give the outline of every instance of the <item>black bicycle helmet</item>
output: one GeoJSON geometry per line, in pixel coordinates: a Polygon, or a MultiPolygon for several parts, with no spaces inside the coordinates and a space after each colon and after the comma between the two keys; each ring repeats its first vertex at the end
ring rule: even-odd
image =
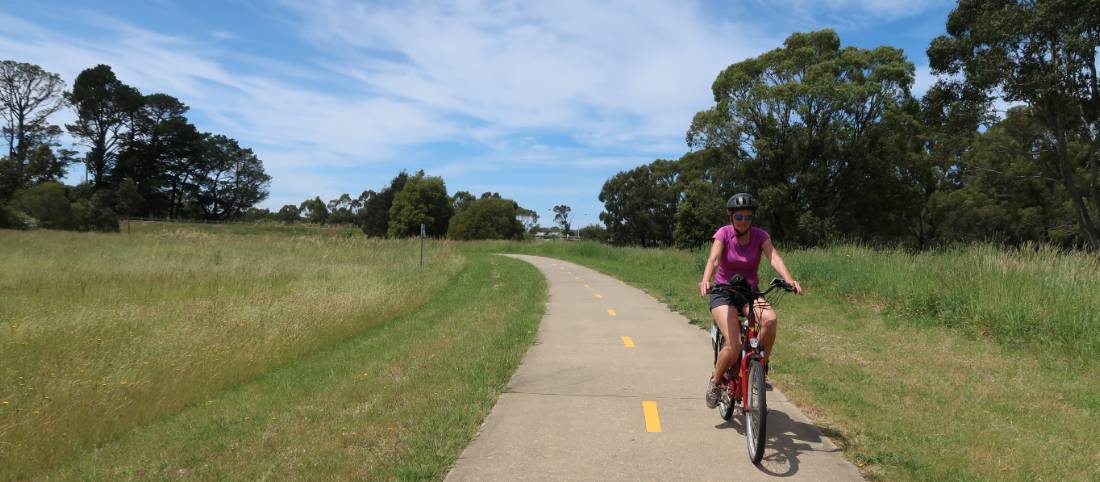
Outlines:
{"type": "Polygon", "coordinates": [[[726,204],[726,209],[731,210],[745,209],[756,210],[758,207],[758,203],[755,197],[747,193],[738,193],[729,198],[726,204]]]}

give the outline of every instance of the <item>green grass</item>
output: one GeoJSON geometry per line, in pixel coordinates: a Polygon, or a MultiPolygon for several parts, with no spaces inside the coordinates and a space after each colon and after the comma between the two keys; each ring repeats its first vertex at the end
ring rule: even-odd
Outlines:
{"type": "Polygon", "coordinates": [[[447,243],[433,242],[426,254],[430,271],[418,271],[418,245],[412,241],[377,241],[358,236],[300,235],[293,232],[239,235],[223,226],[150,225],[131,234],[102,234],[49,231],[0,231],[0,353],[0,479],[23,478],[220,393],[228,387],[247,382],[273,369],[417,309],[454,285],[452,281],[468,262],[447,243]]]}
{"type": "Polygon", "coordinates": [[[1007,251],[988,246],[947,249],[915,254],[897,250],[876,250],[855,246],[795,252],[801,275],[833,295],[881,305],[892,320],[912,324],[946,328],[969,336],[990,337],[1009,347],[1085,361],[1100,358],[1100,279],[1100,257],[1085,253],[1066,253],[1040,247],[1028,247],[1007,251]]]}
{"type": "Polygon", "coordinates": [[[427,305],[412,313],[372,327],[361,334],[274,369],[256,379],[195,404],[177,414],[131,431],[117,441],[86,453],[56,470],[39,476],[48,479],[118,480],[161,480],[182,478],[202,480],[348,480],[441,479],[474,435],[534,338],[546,299],[545,281],[533,266],[504,257],[473,254],[463,271],[427,305]]]}
{"type": "MultiPolygon", "coordinates": [[[[778,307],[780,322],[771,379],[822,427],[869,478],[888,480],[1088,480],[1100,475],[1100,376],[1100,363],[1092,356],[1100,330],[1096,287],[1100,271],[1094,258],[1045,250],[1002,251],[984,246],[913,255],[854,247],[829,249],[783,252],[786,262],[808,291],[803,297],[787,296],[778,307]],[[1010,314],[1026,309],[1024,320],[1010,314]]],[[[703,252],[612,247],[589,243],[480,243],[461,246],[463,250],[508,251],[550,256],[583,264],[637,286],[685,314],[694,324],[709,328],[710,316],[695,287],[702,273],[703,252]]]]}

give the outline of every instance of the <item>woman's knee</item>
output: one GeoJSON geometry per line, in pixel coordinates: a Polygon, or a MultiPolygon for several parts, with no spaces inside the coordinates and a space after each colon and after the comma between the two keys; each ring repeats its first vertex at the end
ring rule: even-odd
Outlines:
{"type": "Polygon", "coordinates": [[[739,347],[739,340],[732,340],[732,343],[728,341],[724,343],[722,349],[719,351],[728,355],[730,354],[734,354],[738,351],[739,347]]]}
{"type": "Polygon", "coordinates": [[[772,329],[776,328],[777,324],[777,317],[775,311],[769,309],[764,311],[761,315],[760,320],[761,326],[768,329],[772,329]]]}

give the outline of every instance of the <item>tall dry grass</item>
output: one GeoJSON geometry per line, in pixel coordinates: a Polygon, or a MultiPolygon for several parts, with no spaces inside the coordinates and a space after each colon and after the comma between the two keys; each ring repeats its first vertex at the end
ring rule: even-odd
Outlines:
{"type": "Polygon", "coordinates": [[[357,236],[248,235],[176,226],[123,234],[0,231],[0,404],[0,479],[19,478],[34,470],[52,465],[77,451],[101,444],[136,426],[178,410],[325,345],[360,332],[378,322],[404,314],[426,302],[463,268],[465,258],[445,243],[432,242],[426,254],[427,271],[418,272],[418,245],[412,241],[379,241],[357,236]]]}

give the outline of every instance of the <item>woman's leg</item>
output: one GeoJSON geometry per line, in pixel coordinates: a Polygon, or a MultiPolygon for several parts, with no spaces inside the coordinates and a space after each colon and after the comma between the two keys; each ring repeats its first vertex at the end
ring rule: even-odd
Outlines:
{"type": "Polygon", "coordinates": [[[776,313],[772,307],[767,303],[759,300],[754,306],[754,313],[760,324],[760,338],[765,350],[765,355],[763,361],[764,365],[766,365],[772,353],[774,342],[776,337],[777,325],[777,318],[776,313]]]}
{"type": "Polygon", "coordinates": [[[726,341],[723,345],[720,350],[712,377],[717,382],[721,382],[723,376],[735,359],[740,349],[739,330],[733,330],[737,325],[737,318],[736,311],[731,309],[729,305],[722,305],[711,310],[714,320],[726,341]]]}

